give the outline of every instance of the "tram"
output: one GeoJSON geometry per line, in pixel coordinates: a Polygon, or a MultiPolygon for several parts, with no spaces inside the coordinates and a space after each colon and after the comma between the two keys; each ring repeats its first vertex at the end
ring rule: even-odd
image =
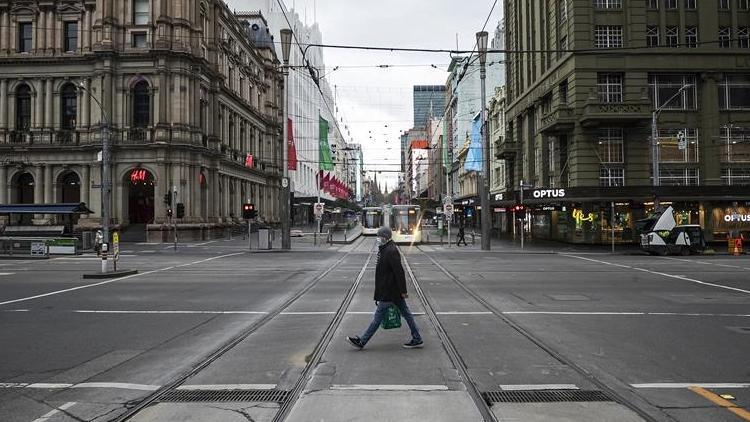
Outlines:
{"type": "Polygon", "coordinates": [[[384,216],[383,209],[379,207],[364,207],[362,212],[362,216],[361,221],[363,229],[363,235],[376,235],[378,230],[384,223],[384,216]]]}
{"type": "Polygon", "coordinates": [[[401,243],[416,244],[421,243],[421,208],[417,205],[393,205],[391,209],[390,220],[390,227],[392,231],[392,238],[395,243],[401,243]]]}

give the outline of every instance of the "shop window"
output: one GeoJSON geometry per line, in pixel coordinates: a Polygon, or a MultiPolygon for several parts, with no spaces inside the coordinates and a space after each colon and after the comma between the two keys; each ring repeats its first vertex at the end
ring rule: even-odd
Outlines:
{"type": "Polygon", "coordinates": [[[750,185],[750,167],[744,167],[742,168],[723,168],[721,171],[721,178],[724,185],[733,186],[746,186],[750,185]]]}
{"type": "Polygon", "coordinates": [[[721,128],[720,137],[722,145],[722,162],[729,163],[750,162],[750,128],[737,127],[732,125],[721,128]]]}
{"type": "Polygon", "coordinates": [[[720,108],[724,110],[745,110],[750,109],[750,74],[738,74],[732,75],[728,74],[719,84],[719,96],[720,108]]]}
{"type": "Polygon", "coordinates": [[[600,170],[600,186],[609,187],[617,187],[625,185],[624,168],[616,168],[602,167],[600,170]]]}
{"type": "Polygon", "coordinates": [[[679,47],[679,27],[675,26],[667,26],[665,33],[665,45],[669,47],[679,47]]]}
{"type": "Polygon", "coordinates": [[[23,132],[27,132],[30,130],[31,122],[31,91],[28,85],[24,84],[16,90],[16,130],[23,132]]]}
{"type": "Polygon", "coordinates": [[[660,173],[659,184],[665,186],[695,186],[699,185],[699,177],[700,173],[698,169],[694,168],[661,168],[660,173]]]}
{"type": "Polygon", "coordinates": [[[696,109],[697,99],[696,80],[694,75],[681,75],[653,74],[649,76],[649,88],[652,105],[663,110],[692,110],[696,109]]]}
{"type": "Polygon", "coordinates": [[[659,155],[661,163],[697,163],[699,160],[698,130],[690,128],[672,128],[668,129],[660,129],[658,141],[659,147],[659,155]]]}
{"type": "Polygon", "coordinates": [[[623,46],[622,37],[623,35],[622,26],[614,25],[599,25],[595,27],[594,35],[595,45],[596,48],[618,48],[623,46]]]}
{"type": "Polygon", "coordinates": [[[650,47],[655,47],[659,46],[659,27],[657,26],[647,26],[647,46],[650,47]]]}
{"type": "Polygon", "coordinates": [[[620,128],[607,128],[599,131],[598,138],[598,152],[600,163],[624,163],[624,153],[623,130],[620,128]]]}
{"type": "Polygon", "coordinates": [[[623,101],[623,74],[619,73],[599,73],[597,77],[597,86],[599,97],[599,101],[605,103],[618,103],[623,101]]]}
{"type": "Polygon", "coordinates": [[[32,51],[33,31],[33,26],[32,22],[19,22],[18,25],[18,53],[29,53],[32,51]]]}
{"type": "Polygon", "coordinates": [[[685,46],[688,48],[697,48],[698,42],[698,31],[697,27],[693,26],[687,26],[685,32],[685,46]]]}
{"type": "Polygon", "coordinates": [[[78,22],[66,22],[64,25],[64,47],[66,52],[75,52],[78,48],[78,22]]]}

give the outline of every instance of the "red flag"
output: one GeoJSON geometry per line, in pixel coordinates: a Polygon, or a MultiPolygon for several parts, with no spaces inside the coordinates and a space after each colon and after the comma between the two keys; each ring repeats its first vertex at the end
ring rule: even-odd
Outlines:
{"type": "Polygon", "coordinates": [[[328,192],[330,192],[330,180],[331,182],[330,176],[331,175],[327,174],[323,177],[323,191],[328,192]]]}
{"type": "Polygon", "coordinates": [[[297,156],[293,133],[293,123],[291,119],[288,119],[287,123],[288,133],[288,137],[287,141],[288,145],[288,170],[297,170],[297,156]]]}

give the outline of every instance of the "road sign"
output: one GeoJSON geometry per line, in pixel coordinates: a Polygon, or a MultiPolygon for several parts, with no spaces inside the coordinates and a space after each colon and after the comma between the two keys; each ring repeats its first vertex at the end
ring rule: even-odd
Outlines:
{"type": "Polygon", "coordinates": [[[445,196],[443,202],[445,204],[451,204],[453,203],[453,199],[452,196],[445,196]]]}
{"type": "Polygon", "coordinates": [[[116,262],[119,258],[120,249],[119,246],[119,232],[114,232],[112,236],[113,240],[113,258],[116,262]]]}
{"type": "Polygon", "coordinates": [[[47,254],[47,247],[45,243],[43,242],[32,242],[31,245],[31,255],[34,256],[46,256],[47,254]]]}
{"type": "Polygon", "coordinates": [[[451,218],[453,215],[454,211],[454,207],[452,203],[445,203],[443,207],[443,211],[446,216],[446,217],[451,218]]]}
{"type": "Polygon", "coordinates": [[[319,218],[322,217],[322,216],[324,212],[324,204],[322,203],[315,203],[314,206],[314,215],[319,218]]]}
{"type": "Polygon", "coordinates": [[[677,136],[678,149],[681,150],[685,150],[687,146],[687,142],[686,138],[685,133],[684,131],[680,131],[677,136]]]}

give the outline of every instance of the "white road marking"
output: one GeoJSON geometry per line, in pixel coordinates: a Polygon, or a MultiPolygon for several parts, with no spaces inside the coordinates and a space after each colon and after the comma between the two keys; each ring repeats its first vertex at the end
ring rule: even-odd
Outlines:
{"type": "Polygon", "coordinates": [[[750,388],[750,383],[639,383],[630,385],[635,388],[652,389],[683,389],[691,387],[712,388],[721,389],[728,388],[750,388]]]}
{"type": "Polygon", "coordinates": [[[277,384],[207,384],[205,385],[183,385],[176,388],[176,390],[185,391],[223,390],[239,391],[248,390],[271,390],[276,388],[277,384]]]}
{"type": "Polygon", "coordinates": [[[145,251],[140,251],[140,253],[147,254],[155,253],[158,251],[150,250],[143,250],[145,251]]]}
{"type": "Polygon", "coordinates": [[[268,312],[260,311],[212,311],[190,310],[73,310],[74,313],[95,314],[249,314],[254,315],[259,314],[263,315],[268,314],[268,312]]]}
{"type": "Polygon", "coordinates": [[[39,418],[34,420],[33,422],[44,422],[49,420],[54,416],[72,407],[77,403],[75,402],[68,402],[42,416],[39,418]]]}
{"type": "Polygon", "coordinates": [[[697,261],[677,258],[671,257],[660,257],[663,259],[672,260],[691,263],[697,263],[706,265],[710,265],[728,268],[750,270],[750,267],[744,267],[736,265],[725,264],[721,264],[707,261],[697,261]]]}
{"type": "Polygon", "coordinates": [[[594,262],[607,265],[627,268],[652,274],[681,280],[718,288],[743,293],[750,294],[750,290],[746,290],[718,284],[701,281],[683,276],[670,274],[646,269],[643,268],[627,266],[599,260],[578,256],[571,254],[562,254],[562,255],[583,260],[594,262]]]}
{"type": "Polygon", "coordinates": [[[289,312],[281,312],[280,315],[332,315],[336,313],[335,311],[298,311],[300,312],[295,311],[291,311],[289,312]]]}
{"type": "Polygon", "coordinates": [[[39,389],[59,389],[70,388],[75,384],[61,383],[33,383],[25,386],[24,388],[39,389]]]}
{"type": "Polygon", "coordinates": [[[330,386],[330,390],[351,390],[374,391],[445,391],[449,389],[446,385],[391,385],[369,384],[358,384],[344,385],[334,384],[330,386]]]}
{"type": "Polygon", "coordinates": [[[158,390],[161,386],[152,385],[125,383],[99,382],[87,382],[73,385],[71,388],[98,388],[121,389],[131,390],[146,391],[154,391],[158,390]]]}
{"type": "Polygon", "coordinates": [[[11,313],[14,312],[30,312],[30,310],[28,309],[11,309],[9,310],[2,310],[2,312],[7,312],[11,313]]]}
{"type": "Polygon", "coordinates": [[[544,390],[577,390],[580,388],[574,384],[528,384],[526,385],[522,384],[506,385],[500,384],[499,386],[501,390],[508,391],[521,391],[544,390]]]}
{"type": "Polygon", "coordinates": [[[567,315],[598,316],[678,316],[701,317],[738,317],[742,318],[746,317],[750,317],[750,314],[698,313],[661,312],[599,312],[547,311],[507,311],[502,314],[511,315],[567,315]]]}
{"type": "MultiPolygon", "coordinates": [[[[113,279],[86,285],[47,293],[23,298],[0,302],[0,306],[15,303],[51,296],[74,291],[113,283],[115,282],[142,276],[173,269],[174,267],[165,268],[154,270],[113,279]]],[[[218,256],[193,262],[189,265],[193,265],[219,259],[244,254],[244,252],[236,253],[218,256]]]]}
{"type": "Polygon", "coordinates": [[[8,273],[2,272],[4,273],[0,273],[0,276],[8,276],[16,274],[14,273],[8,273]]]}
{"type": "Polygon", "coordinates": [[[0,388],[23,388],[29,385],[28,383],[0,383],[0,388]]]}
{"type": "Polygon", "coordinates": [[[493,313],[489,311],[446,311],[442,312],[436,312],[437,315],[493,315],[493,313]]]}

